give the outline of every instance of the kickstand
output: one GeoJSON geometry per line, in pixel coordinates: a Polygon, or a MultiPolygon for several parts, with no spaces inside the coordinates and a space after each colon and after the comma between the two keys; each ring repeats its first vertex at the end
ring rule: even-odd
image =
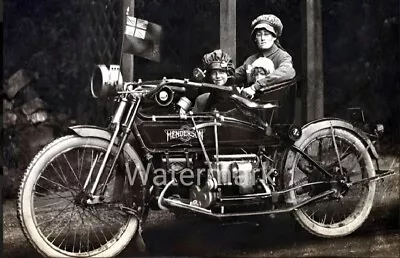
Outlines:
{"type": "Polygon", "coordinates": [[[146,245],[142,236],[141,231],[142,230],[138,230],[136,234],[135,235],[133,240],[136,247],[139,252],[144,253],[146,253],[146,245]]]}

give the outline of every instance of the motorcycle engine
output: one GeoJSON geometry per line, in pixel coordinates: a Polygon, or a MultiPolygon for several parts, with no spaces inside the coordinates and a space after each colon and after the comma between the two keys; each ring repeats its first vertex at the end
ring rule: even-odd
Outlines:
{"type": "Polygon", "coordinates": [[[249,160],[242,160],[218,161],[218,168],[216,162],[212,163],[213,172],[212,170],[213,178],[208,180],[202,187],[195,185],[190,188],[190,203],[204,208],[210,207],[215,201],[217,197],[217,189],[223,187],[238,187],[238,194],[247,194],[255,192],[255,185],[256,181],[255,176],[255,160],[247,159],[249,160]]]}
{"type": "MultiPolygon", "coordinates": [[[[244,160],[240,161],[220,161],[218,168],[213,171],[216,179],[219,185],[234,185],[238,186],[240,194],[244,194],[253,193],[254,191],[255,180],[254,169],[255,164],[249,160],[244,160]]],[[[215,168],[217,164],[213,164],[215,168]]]]}
{"type": "MultiPolygon", "coordinates": [[[[203,208],[207,208],[214,204],[217,199],[217,194],[220,190],[222,194],[234,195],[249,194],[256,192],[256,184],[257,156],[247,154],[243,155],[219,155],[219,162],[211,161],[211,178],[208,172],[208,166],[205,161],[195,162],[198,158],[193,159],[187,155],[187,157],[167,155],[162,160],[168,171],[172,173],[176,173],[175,177],[178,179],[187,170],[197,168],[201,168],[195,171],[195,175],[191,185],[181,185],[184,192],[187,191],[190,203],[203,208]],[[196,174],[197,172],[200,176],[196,174]]],[[[186,183],[190,183],[189,179],[186,183]]]]}

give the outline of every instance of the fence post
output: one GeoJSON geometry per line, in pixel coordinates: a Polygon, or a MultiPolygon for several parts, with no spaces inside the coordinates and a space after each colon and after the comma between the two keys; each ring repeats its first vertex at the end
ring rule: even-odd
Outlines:
{"type": "Polygon", "coordinates": [[[235,65],[237,65],[236,62],[236,0],[220,0],[220,48],[228,53],[231,57],[235,65]]]}
{"type": "Polygon", "coordinates": [[[305,102],[303,113],[305,115],[303,119],[307,122],[314,119],[322,118],[324,115],[324,89],[323,66],[322,23],[321,4],[321,0],[307,0],[302,3],[302,12],[303,42],[302,46],[303,58],[303,72],[305,79],[305,86],[303,94],[303,98],[305,102]]]}

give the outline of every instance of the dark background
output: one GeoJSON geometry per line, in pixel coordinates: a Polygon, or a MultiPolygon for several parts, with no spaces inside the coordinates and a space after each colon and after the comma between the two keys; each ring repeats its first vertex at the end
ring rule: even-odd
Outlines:
{"type": "MultiPolygon", "coordinates": [[[[89,77],[95,63],[117,63],[120,57],[121,13],[121,1],[103,0],[34,0],[4,0],[3,45],[3,83],[18,70],[25,69],[35,74],[36,78],[30,85],[47,105],[47,109],[52,117],[63,117],[63,123],[95,123],[105,114],[96,108],[96,102],[90,95],[89,77]]],[[[333,1],[322,1],[323,32],[323,55],[325,91],[325,116],[345,117],[347,107],[355,106],[363,108],[368,122],[385,124],[384,150],[393,151],[400,147],[399,18],[399,0],[354,0],[337,0],[333,1]]],[[[161,62],[155,63],[139,57],[135,57],[135,79],[185,78],[190,77],[192,69],[200,63],[202,55],[219,47],[219,0],[189,0],[136,0],[135,16],[161,25],[164,33],[161,62]]],[[[293,57],[296,70],[301,73],[302,30],[301,23],[300,0],[237,0],[237,65],[256,50],[249,38],[251,21],[260,14],[273,13],[280,17],[284,25],[281,43],[293,57]]],[[[38,126],[24,122],[16,126],[2,129],[3,141],[2,163],[7,162],[8,167],[24,168],[32,157],[32,153],[23,149],[30,137],[22,138],[26,127],[34,128],[38,126]]],[[[17,95],[16,99],[10,100],[14,106],[19,106],[27,99],[17,95]]],[[[2,100],[7,98],[2,90],[2,100]]],[[[304,85],[299,89],[304,90],[304,85]]]]}

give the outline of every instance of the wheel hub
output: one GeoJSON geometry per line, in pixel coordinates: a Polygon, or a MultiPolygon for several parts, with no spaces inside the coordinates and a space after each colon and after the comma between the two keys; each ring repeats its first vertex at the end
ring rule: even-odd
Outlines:
{"type": "Polygon", "coordinates": [[[83,191],[81,191],[75,196],[74,201],[77,206],[82,207],[87,207],[88,205],[88,200],[91,200],[91,198],[89,194],[83,191]]]}
{"type": "Polygon", "coordinates": [[[336,181],[337,182],[332,185],[332,188],[337,190],[337,192],[334,196],[337,198],[341,199],[349,190],[349,187],[350,179],[347,175],[347,170],[344,168],[340,169],[340,167],[336,166],[333,170],[335,176],[336,181]],[[343,175],[342,173],[343,170],[343,175]]]}

